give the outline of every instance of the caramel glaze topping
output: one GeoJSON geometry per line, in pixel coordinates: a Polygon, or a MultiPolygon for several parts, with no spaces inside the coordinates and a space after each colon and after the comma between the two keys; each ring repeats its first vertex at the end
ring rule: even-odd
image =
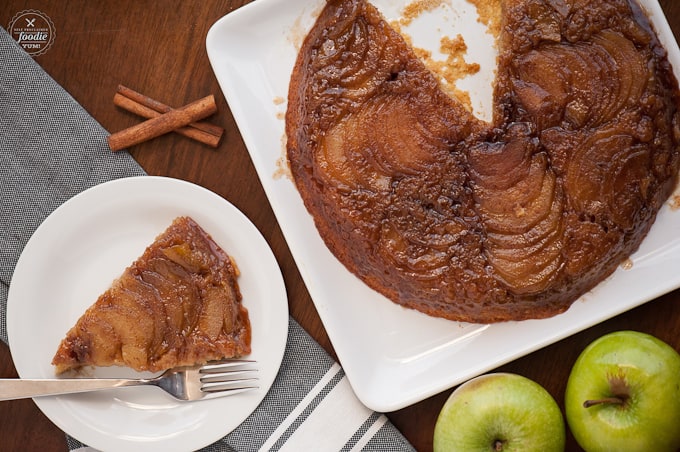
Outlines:
{"type": "Polygon", "coordinates": [[[438,82],[373,6],[362,0],[330,0],[302,45],[291,79],[286,124],[288,157],[295,183],[325,243],[338,259],[364,282],[397,303],[434,316],[469,322],[492,322],[550,317],[566,310],[573,301],[611,274],[639,245],[655,219],[656,213],[675,187],[679,166],[678,87],[664,50],[638,6],[626,0],[502,0],[502,22],[494,100],[494,121],[490,124],[476,119],[456,100],[445,96],[438,82]]]}
{"type": "Polygon", "coordinates": [[[242,299],[236,279],[239,272],[228,256],[196,222],[188,217],[179,217],[144,252],[81,317],[62,342],[53,360],[57,374],[87,365],[100,366],[120,365],[130,367],[138,371],[158,371],[174,367],[192,365],[218,359],[242,356],[250,353],[251,331],[247,309],[240,303],[242,299]]]}

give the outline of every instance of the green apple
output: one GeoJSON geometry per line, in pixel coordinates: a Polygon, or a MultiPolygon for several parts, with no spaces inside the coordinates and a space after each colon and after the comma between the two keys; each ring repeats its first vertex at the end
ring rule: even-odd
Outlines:
{"type": "Polygon", "coordinates": [[[505,451],[538,451],[542,452],[563,451],[565,446],[565,426],[562,414],[557,404],[550,394],[539,384],[525,377],[509,373],[493,373],[480,376],[466,382],[457,388],[449,397],[442,408],[435,426],[433,441],[433,451],[505,451]]]}
{"type": "Polygon", "coordinates": [[[652,335],[631,331],[620,331],[602,336],[585,348],[575,363],[568,379],[565,396],[565,407],[567,422],[577,442],[588,452],[605,451],[676,451],[680,446],[680,355],[670,346],[652,335]]]}

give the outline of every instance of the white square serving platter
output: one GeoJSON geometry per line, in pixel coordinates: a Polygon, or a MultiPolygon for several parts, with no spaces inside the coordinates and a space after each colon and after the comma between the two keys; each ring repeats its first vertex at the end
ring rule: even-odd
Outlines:
{"type": "MultiPolygon", "coordinates": [[[[257,0],[227,15],[214,24],[206,37],[208,56],[298,267],[348,378],[358,398],[372,410],[387,412],[405,407],[653,299],[680,286],[680,211],[665,204],[647,238],[633,256],[630,268],[623,268],[579,300],[566,313],[547,319],[484,325],[460,323],[434,318],[396,305],[369,288],[346,270],[326,248],[304,206],[285,165],[285,115],[289,79],[301,43],[324,4],[324,0],[257,0]]],[[[413,39],[415,46],[437,50],[440,36],[462,34],[483,70],[463,87],[470,93],[475,113],[484,118],[488,111],[495,57],[492,37],[479,28],[475,10],[464,0],[441,1],[443,8],[422,15],[405,30],[413,39]]],[[[667,50],[674,68],[680,68],[680,52],[658,2],[654,0],[641,0],[667,50]]],[[[388,20],[397,20],[408,0],[373,0],[388,20]]]]}

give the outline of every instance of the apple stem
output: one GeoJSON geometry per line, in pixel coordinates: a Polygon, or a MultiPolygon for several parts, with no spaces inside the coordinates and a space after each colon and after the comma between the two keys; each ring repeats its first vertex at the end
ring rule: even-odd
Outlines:
{"type": "Polygon", "coordinates": [[[495,440],[494,445],[494,450],[498,452],[501,452],[503,449],[503,441],[499,440],[495,440]]]}
{"type": "Polygon", "coordinates": [[[603,404],[610,404],[623,405],[625,402],[623,398],[617,397],[609,397],[600,399],[592,400],[586,400],[583,404],[584,408],[588,408],[592,406],[603,404]]]}

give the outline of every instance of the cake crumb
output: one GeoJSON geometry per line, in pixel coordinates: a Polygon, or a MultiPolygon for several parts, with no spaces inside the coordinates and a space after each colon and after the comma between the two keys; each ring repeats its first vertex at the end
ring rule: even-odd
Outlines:
{"type": "Polygon", "coordinates": [[[287,138],[285,132],[281,137],[281,147],[282,149],[281,154],[276,161],[276,169],[272,176],[274,180],[285,178],[293,182],[293,178],[288,159],[287,154],[287,138]]]}
{"type": "Polygon", "coordinates": [[[467,46],[461,34],[453,38],[444,36],[441,40],[441,52],[447,56],[445,72],[442,74],[446,80],[454,81],[464,77],[478,73],[481,67],[477,62],[469,63],[464,59],[467,52],[467,46]]]}
{"type": "Polygon", "coordinates": [[[628,258],[622,262],[621,267],[624,270],[629,270],[633,268],[633,260],[630,258],[628,258]]]}
{"type": "Polygon", "coordinates": [[[670,207],[672,211],[680,210],[680,194],[673,194],[669,200],[670,207]]]}
{"type": "Polygon", "coordinates": [[[478,14],[478,21],[487,27],[490,33],[497,39],[500,34],[501,28],[501,11],[500,0],[466,0],[471,4],[475,6],[478,14]]]}
{"type": "Polygon", "coordinates": [[[445,4],[451,6],[451,0],[415,0],[404,7],[402,11],[402,17],[399,21],[400,25],[407,26],[415,19],[425,12],[431,11],[445,4]]]}

